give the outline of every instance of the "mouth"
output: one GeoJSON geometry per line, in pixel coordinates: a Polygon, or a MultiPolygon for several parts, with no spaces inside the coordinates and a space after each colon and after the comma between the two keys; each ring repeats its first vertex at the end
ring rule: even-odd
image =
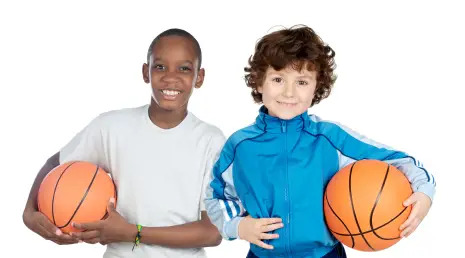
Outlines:
{"type": "Polygon", "coordinates": [[[160,91],[165,100],[175,100],[177,97],[181,92],[179,90],[169,89],[161,89],[160,91]]]}
{"type": "Polygon", "coordinates": [[[278,101],[277,102],[278,104],[285,107],[293,107],[297,105],[297,103],[282,102],[278,101]]]}

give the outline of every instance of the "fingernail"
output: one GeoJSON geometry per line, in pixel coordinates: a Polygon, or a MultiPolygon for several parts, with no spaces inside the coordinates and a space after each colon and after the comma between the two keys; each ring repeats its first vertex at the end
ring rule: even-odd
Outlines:
{"type": "Polygon", "coordinates": [[[115,198],[111,197],[109,201],[111,201],[109,202],[114,204],[115,202],[115,198]]]}
{"type": "Polygon", "coordinates": [[[78,243],[83,243],[83,241],[81,240],[79,240],[78,243]]]}
{"type": "Polygon", "coordinates": [[[55,231],[56,235],[60,236],[62,233],[59,229],[56,229],[56,233],[55,231]]]}

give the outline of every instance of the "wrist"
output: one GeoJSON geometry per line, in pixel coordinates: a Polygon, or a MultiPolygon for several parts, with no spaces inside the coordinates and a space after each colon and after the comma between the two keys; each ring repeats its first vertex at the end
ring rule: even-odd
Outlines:
{"type": "Polygon", "coordinates": [[[138,232],[136,224],[128,224],[128,230],[127,228],[126,233],[124,238],[124,242],[134,242],[136,236],[138,232]]]}

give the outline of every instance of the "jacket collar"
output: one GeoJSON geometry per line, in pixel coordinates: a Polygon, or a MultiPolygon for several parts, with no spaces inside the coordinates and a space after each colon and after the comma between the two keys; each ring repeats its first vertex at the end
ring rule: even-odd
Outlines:
{"type": "Polygon", "coordinates": [[[266,107],[262,105],[259,110],[259,114],[256,119],[256,125],[262,130],[267,132],[280,133],[300,131],[309,125],[310,121],[307,111],[291,119],[287,120],[276,117],[270,116],[266,107]]]}

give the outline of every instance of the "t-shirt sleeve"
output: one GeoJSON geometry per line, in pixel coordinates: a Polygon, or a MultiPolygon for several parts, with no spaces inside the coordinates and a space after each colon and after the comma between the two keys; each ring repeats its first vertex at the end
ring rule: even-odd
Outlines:
{"type": "Polygon", "coordinates": [[[201,194],[200,203],[200,211],[204,211],[206,210],[204,201],[206,197],[206,190],[208,186],[212,180],[212,170],[214,165],[218,159],[224,144],[226,140],[222,133],[212,137],[207,154],[207,163],[205,167],[204,175],[201,194]]]}
{"type": "Polygon", "coordinates": [[[104,156],[104,152],[102,136],[102,118],[103,117],[99,116],[94,119],[83,129],[79,133],[73,137],[71,141],[61,148],[60,153],[60,164],[62,164],[71,161],[85,161],[93,163],[100,166],[105,167],[104,156]]]}

